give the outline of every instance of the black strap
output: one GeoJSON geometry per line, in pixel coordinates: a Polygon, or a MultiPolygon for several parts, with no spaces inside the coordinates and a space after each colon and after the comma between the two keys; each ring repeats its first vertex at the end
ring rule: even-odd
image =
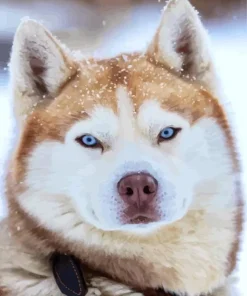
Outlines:
{"type": "Polygon", "coordinates": [[[75,257],[67,255],[57,254],[52,255],[52,266],[54,277],[59,288],[62,293],[67,296],[86,296],[88,289],[80,266],[80,262],[75,257]]]}

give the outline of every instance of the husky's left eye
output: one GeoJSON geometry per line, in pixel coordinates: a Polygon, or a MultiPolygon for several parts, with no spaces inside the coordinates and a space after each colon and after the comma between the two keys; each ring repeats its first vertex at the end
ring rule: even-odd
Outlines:
{"type": "Polygon", "coordinates": [[[77,138],[76,141],[85,147],[90,148],[98,148],[102,147],[102,146],[99,140],[93,136],[89,134],[86,134],[82,136],[77,138]]]}
{"type": "Polygon", "coordinates": [[[167,127],[165,128],[161,131],[159,135],[158,140],[160,142],[173,139],[178,133],[180,130],[181,132],[181,128],[167,127]]]}

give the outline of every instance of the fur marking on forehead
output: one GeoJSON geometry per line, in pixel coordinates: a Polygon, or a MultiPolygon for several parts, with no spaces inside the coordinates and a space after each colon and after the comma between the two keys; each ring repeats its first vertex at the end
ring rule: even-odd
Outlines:
{"type": "Polygon", "coordinates": [[[123,131],[125,139],[127,136],[129,139],[133,138],[134,134],[133,124],[134,114],[134,108],[133,103],[129,94],[125,88],[121,86],[117,88],[116,93],[118,107],[118,111],[120,124],[121,130],[123,131]]]}

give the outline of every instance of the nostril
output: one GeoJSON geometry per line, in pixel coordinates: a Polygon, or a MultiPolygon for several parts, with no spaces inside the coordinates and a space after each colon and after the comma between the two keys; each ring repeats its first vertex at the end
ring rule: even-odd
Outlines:
{"type": "Polygon", "coordinates": [[[149,186],[148,185],[143,188],[143,192],[146,194],[150,194],[154,193],[151,191],[149,186]]]}
{"type": "Polygon", "coordinates": [[[126,195],[128,196],[132,196],[133,194],[134,193],[132,188],[131,187],[127,187],[126,190],[126,195]]]}
{"type": "Polygon", "coordinates": [[[150,190],[149,186],[145,186],[143,189],[143,191],[145,194],[149,194],[152,193],[150,190]]]}

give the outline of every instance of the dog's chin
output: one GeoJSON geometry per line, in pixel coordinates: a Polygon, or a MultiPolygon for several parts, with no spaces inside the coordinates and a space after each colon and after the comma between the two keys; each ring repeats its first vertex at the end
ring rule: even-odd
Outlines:
{"type": "Polygon", "coordinates": [[[148,235],[155,232],[160,229],[160,227],[170,224],[172,222],[165,219],[156,220],[142,216],[138,216],[124,223],[118,223],[106,224],[94,221],[93,226],[98,229],[104,232],[118,232],[139,236],[139,235],[143,236],[148,235]]]}
{"type": "Polygon", "coordinates": [[[154,219],[148,217],[142,216],[136,216],[127,220],[120,222],[105,223],[105,221],[100,221],[102,220],[98,219],[94,213],[93,218],[94,219],[87,219],[86,223],[101,231],[108,232],[124,232],[128,233],[130,232],[134,234],[144,233],[149,232],[155,229],[159,226],[165,224],[165,221],[160,220],[158,221],[154,219]]]}
{"type": "Polygon", "coordinates": [[[132,220],[132,218],[129,222],[129,223],[122,224],[122,225],[118,227],[118,231],[122,232],[129,233],[136,235],[148,235],[148,234],[156,232],[159,228],[166,225],[168,221],[162,220],[154,220],[144,217],[140,216],[132,220]]]}
{"type": "Polygon", "coordinates": [[[133,225],[147,225],[153,223],[158,222],[162,220],[160,216],[154,213],[152,214],[142,213],[138,212],[128,217],[125,216],[122,221],[123,226],[124,225],[128,224],[133,225]]]}
{"type": "Polygon", "coordinates": [[[86,217],[90,219],[83,219],[87,224],[92,226],[97,229],[104,232],[122,232],[134,234],[141,235],[149,234],[155,232],[164,226],[172,224],[181,219],[186,215],[187,211],[179,212],[169,213],[169,215],[162,215],[138,213],[135,214],[130,217],[123,216],[118,218],[119,219],[114,218],[111,222],[107,219],[107,220],[102,219],[102,217],[97,217],[96,213],[92,210],[88,216],[86,217]]]}
{"type": "Polygon", "coordinates": [[[143,236],[151,234],[157,232],[161,228],[172,224],[175,223],[183,218],[187,213],[187,211],[186,211],[182,213],[177,213],[169,217],[169,218],[165,216],[163,217],[156,217],[137,216],[131,219],[120,226],[118,226],[116,230],[121,232],[130,233],[139,236],[139,235],[143,236]]]}

